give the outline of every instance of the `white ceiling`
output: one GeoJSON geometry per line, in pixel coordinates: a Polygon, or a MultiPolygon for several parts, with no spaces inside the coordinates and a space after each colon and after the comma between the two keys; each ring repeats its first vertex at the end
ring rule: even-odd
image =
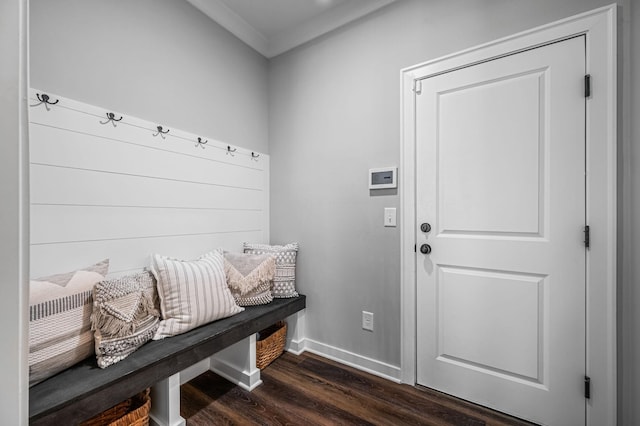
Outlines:
{"type": "Polygon", "coordinates": [[[271,58],[368,14],[396,0],[186,0],[267,58],[271,58]]]}

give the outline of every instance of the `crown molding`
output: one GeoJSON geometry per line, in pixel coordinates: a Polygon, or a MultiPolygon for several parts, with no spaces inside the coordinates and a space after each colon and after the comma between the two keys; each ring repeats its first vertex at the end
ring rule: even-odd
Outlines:
{"type": "Polygon", "coordinates": [[[318,15],[304,24],[291,28],[286,28],[275,36],[268,38],[249,24],[239,15],[230,8],[221,0],[186,0],[191,4],[265,57],[270,58],[274,57],[336,29],[375,11],[398,0],[374,0],[355,2],[345,2],[318,15]]]}
{"type": "Polygon", "coordinates": [[[222,0],[186,0],[191,4],[220,25],[233,34],[245,43],[263,55],[267,57],[268,47],[268,41],[265,36],[249,24],[240,16],[226,5],[222,0]]]}

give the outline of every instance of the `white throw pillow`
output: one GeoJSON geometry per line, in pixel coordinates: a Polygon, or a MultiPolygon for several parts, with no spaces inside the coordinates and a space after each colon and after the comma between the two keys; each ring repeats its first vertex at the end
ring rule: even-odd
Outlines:
{"type": "Polygon", "coordinates": [[[158,283],[158,290],[162,319],[153,339],[158,340],[163,338],[180,334],[202,325],[216,320],[234,315],[245,310],[237,305],[227,285],[224,270],[224,259],[222,251],[218,250],[206,254],[194,261],[184,261],[155,254],[151,259],[151,269],[158,283]]]}

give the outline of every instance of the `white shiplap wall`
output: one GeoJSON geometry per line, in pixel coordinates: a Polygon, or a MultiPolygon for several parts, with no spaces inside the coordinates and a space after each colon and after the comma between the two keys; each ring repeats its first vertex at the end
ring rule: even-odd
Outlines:
{"type": "Polygon", "coordinates": [[[51,102],[59,100],[56,105],[46,106],[35,96],[44,92],[32,89],[30,95],[31,248],[31,277],[36,277],[73,270],[107,258],[111,259],[110,273],[114,276],[148,267],[150,253],[158,253],[180,258],[191,259],[218,247],[233,251],[241,251],[243,241],[269,242],[269,157],[261,153],[254,159],[251,152],[238,147],[232,154],[227,151],[227,144],[173,128],[167,123],[155,123],[48,93],[51,102]],[[110,111],[123,120],[113,123],[106,118],[110,111]],[[158,134],[157,125],[170,130],[165,136],[158,134]],[[198,137],[209,141],[204,145],[198,144],[198,137]]]}

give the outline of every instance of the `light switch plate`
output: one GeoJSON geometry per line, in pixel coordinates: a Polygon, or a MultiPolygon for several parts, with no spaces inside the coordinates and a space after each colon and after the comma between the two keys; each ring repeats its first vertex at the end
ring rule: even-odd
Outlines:
{"type": "Polygon", "coordinates": [[[364,311],[362,311],[362,328],[365,330],[369,331],[373,331],[373,322],[374,314],[370,312],[364,311]]]}
{"type": "Polygon", "coordinates": [[[387,227],[396,227],[396,208],[385,208],[384,211],[384,226],[387,227]]]}

